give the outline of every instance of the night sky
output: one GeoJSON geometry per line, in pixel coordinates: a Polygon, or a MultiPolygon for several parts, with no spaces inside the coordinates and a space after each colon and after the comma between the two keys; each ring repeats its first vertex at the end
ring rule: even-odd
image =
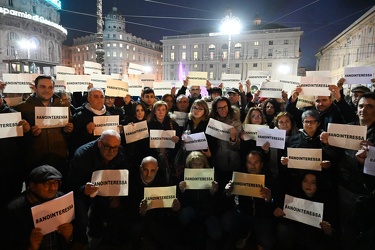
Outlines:
{"type": "MultiPolygon", "coordinates": [[[[275,23],[288,27],[300,27],[304,33],[301,39],[302,58],[299,65],[311,70],[315,70],[315,53],[324,45],[329,42],[374,5],[373,0],[238,0],[162,0],[158,1],[150,0],[103,0],[103,17],[111,10],[113,6],[117,6],[120,13],[126,18],[126,31],[139,37],[159,43],[163,36],[181,35],[191,33],[205,33],[219,31],[220,21],[225,15],[227,7],[231,8],[233,14],[241,19],[242,26],[249,26],[257,12],[262,20],[262,24],[275,23]]],[[[96,0],[62,0],[61,20],[60,24],[68,29],[68,37],[65,44],[71,44],[73,38],[96,32],[96,17],[90,15],[96,15],[96,0]],[[79,15],[71,11],[85,13],[79,15]]]]}

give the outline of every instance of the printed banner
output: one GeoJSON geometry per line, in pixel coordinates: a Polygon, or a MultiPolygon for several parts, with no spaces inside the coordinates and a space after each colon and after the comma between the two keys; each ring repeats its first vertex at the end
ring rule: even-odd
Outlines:
{"type": "Polygon", "coordinates": [[[329,123],[327,131],[329,134],[328,141],[329,145],[347,149],[358,150],[360,149],[360,142],[366,140],[367,126],[351,125],[339,124],[329,123]]]}
{"type": "Polygon", "coordinates": [[[93,119],[94,125],[95,123],[94,135],[97,136],[101,135],[105,130],[110,130],[108,129],[114,130],[118,132],[119,119],[119,115],[111,115],[109,116],[103,115],[101,116],[94,116],[93,119]]]}
{"type": "Polygon", "coordinates": [[[207,72],[188,72],[189,82],[189,86],[206,86],[207,76],[207,72]]]}
{"type": "Polygon", "coordinates": [[[84,73],[89,75],[94,74],[102,74],[102,65],[99,63],[88,61],[84,61],[84,73]]]}
{"type": "Polygon", "coordinates": [[[147,121],[143,121],[141,122],[135,123],[124,126],[123,126],[126,143],[127,144],[144,139],[149,137],[148,127],[147,125],[147,121]]]}
{"type": "Polygon", "coordinates": [[[43,235],[50,233],[56,230],[60,225],[71,222],[75,218],[74,209],[74,205],[73,192],[69,192],[69,193],[65,195],[43,203],[39,205],[32,207],[31,208],[32,215],[35,228],[40,228],[43,235]]]}
{"type": "Polygon", "coordinates": [[[143,75],[138,75],[138,78],[142,84],[143,89],[144,88],[147,87],[152,88],[154,87],[154,83],[156,78],[155,74],[141,74],[143,75]]]}
{"type": "Polygon", "coordinates": [[[374,68],[373,66],[369,66],[367,67],[345,67],[344,70],[344,77],[346,81],[346,83],[351,85],[358,84],[366,85],[371,84],[371,79],[375,78],[374,77],[374,68]]]}
{"type": "Polygon", "coordinates": [[[174,130],[150,130],[150,148],[175,148],[175,143],[171,140],[172,136],[174,136],[176,135],[176,131],[174,130]]]}
{"type": "Polygon", "coordinates": [[[36,124],[40,129],[45,128],[64,127],[69,121],[69,107],[35,107],[35,126],[36,124]]]}
{"type": "Polygon", "coordinates": [[[330,96],[330,92],[327,86],[331,84],[331,78],[329,77],[301,77],[301,86],[302,90],[300,93],[301,95],[318,96],[330,96]]]}
{"type": "Polygon", "coordinates": [[[34,74],[3,74],[3,81],[6,85],[6,86],[3,91],[3,93],[32,93],[31,89],[29,85],[33,85],[33,80],[35,79],[34,74]]]}
{"type": "Polygon", "coordinates": [[[268,80],[270,76],[270,72],[268,71],[248,71],[248,78],[246,79],[249,79],[251,83],[251,85],[259,85],[263,82],[265,82],[268,80]]]}
{"type": "Polygon", "coordinates": [[[297,86],[299,86],[301,82],[301,78],[300,76],[290,75],[282,75],[280,79],[280,82],[283,83],[283,90],[288,93],[289,96],[291,96],[292,91],[294,91],[295,90],[297,86]]]}
{"type": "Polygon", "coordinates": [[[184,112],[174,111],[173,113],[176,117],[176,122],[180,127],[184,127],[185,124],[188,119],[188,113],[184,112]]]}
{"type": "Polygon", "coordinates": [[[314,96],[299,95],[297,101],[296,107],[299,109],[301,109],[305,107],[310,107],[315,105],[315,100],[314,96]]]}
{"type": "Polygon", "coordinates": [[[364,163],[364,168],[363,172],[366,174],[370,175],[375,176],[375,147],[371,146],[368,146],[367,156],[364,163]]]}
{"type": "Polygon", "coordinates": [[[22,126],[18,126],[18,123],[22,120],[20,112],[17,112],[13,113],[1,113],[0,116],[0,139],[5,138],[23,136],[23,130],[22,126]]]}
{"type": "Polygon", "coordinates": [[[284,149],[285,145],[285,141],[286,131],[284,130],[271,129],[265,128],[261,128],[263,129],[258,129],[258,134],[257,132],[258,137],[256,142],[256,146],[263,146],[266,142],[270,142],[270,147],[273,148],[284,149]]]}
{"type": "Polygon", "coordinates": [[[96,195],[103,196],[128,196],[129,178],[129,171],[125,169],[117,170],[99,170],[92,173],[91,181],[94,185],[99,187],[98,191],[89,197],[95,197],[96,195]]]}
{"type": "Polygon", "coordinates": [[[269,82],[265,82],[261,83],[260,90],[260,97],[277,98],[282,98],[283,83],[272,81],[269,82]]]}
{"type": "Polygon", "coordinates": [[[66,87],[67,91],[72,93],[75,92],[82,92],[87,91],[87,88],[90,82],[91,78],[89,75],[65,75],[60,77],[63,78],[59,80],[64,80],[66,84],[66,87]]]}
{"type": "Polygon", "coordinates": [[[227,74],[223,73],[221,78],[221,82],[222,82],[225,88],[239,88],[239,83],[241,83],[241,74],[227,74]]]}
{"type": "Polygon", "coordinates": [[[233,172],[232,180],[233,190],[232,194],[246,196],[256,197],[261,198],[260,191],[261,188],[264,187],[265,183],[265,175],[251,174],[237,172],[233,172]]]}
{"type": "Polygon", "coordinates": [[[56,79],[60,80],[59,77],[59,76],[64,75],[75,75],[75,68],[71,67],[63,66],[57,66],[56,65],[55,70],[56,79]]]}
{"type": "Polygon", "coordinates": [[[128,72],[128,74],[132,74],[136,75],[144,73],[143,72],[143,65],[136,64],[132,63],[129,63],[128,72]]]}
{"type": "Polygon", "coordinates": [[[171,92],[171,82],[167,82],[163,81],[164,82],[154,82],[153,84],[155,96],[163,96],[165,94],[170,94],[171,92]]]}
{"type": "Polygon", "coordinates": [[[286,214],[285,217],[286,218],[316,227],[321,229],[320,224],[323,218],[323,211],[324,203],[312,202],[308,200],[297,198],[289,195],[285,195],[284,206],[283,212],[286,214]]]}
{"type": "Polygon", "coordinates": [[[148,187],[150,188],[145,187],[144,190],[144,198],[147,202],[148,208],[147,206],[147,210],[153,209],[156,208],[171,208],[173,203],[174,199],[176,199],[176,186],[170,186],[168,187],[148,187]]]}
{"type": "Polygon", "coordinates": [[[142,90],[143,89],[142,82],[137,78],[130,78],[128,82],[128,90],[130,95],[133,96],[141,96],[142,90]]]}
{"type": "Polygon", "coordinates": [[[106,96],[117,97],[124,97],[129,93],[128,84],[128,83],[118,80],[112,79],[108,79],[106,88],[105,93],[106,96]]]}
{"type": "Polygon", "coordinates": [[[93,86],[96,88],[106,89],[107,81],[109,79],[114,79],[111,75],[93,74],[90,76],[91,78],[90,82],[94,85],[93,86]]]}
{"type": "Polygon", "coordinates": [[[214,180],[214,170],[213,168],[203,169],[193,169],[185,168],[184,171],[184,180],[186,183],[186,189],[210,189],[214,180]]]}
{"type": "Polygon", "coordinates": [[[208,148],[208,145],[206,137],[204,132],[199,132],[201,133],[196,133],[187,135],[183,135],[183,138],[186,151],[193,151],[200,150],[204,150],[208,148]]]}
{"type": "Polygon", "coordinates": [[[262,125],[250,124],[245,124],[244,129],[244,134],[243,136],[245,141],[250,140],[257,140],[257,133],[259,129],[266,128],[270,128],[266,125],[262,125]]]}
{"type": "Polygon", "coordinates": [[[233,126],[223,123],[214,119],[210,118],[208,125],[207,125],[205,133],[210,135],[221,140],[228,141],[230,137],[230,133],[229,130],[234,127],[233,126]]]}
{"type": "Polygon", "coordinates": [[[288,168],[303,169],[313,170],[320,171],[322,170],[321,166],[322,158],[322,149],[317,149],[295,148],[287,148],[287,154],[289,159],[288,164],[288,168]]]}

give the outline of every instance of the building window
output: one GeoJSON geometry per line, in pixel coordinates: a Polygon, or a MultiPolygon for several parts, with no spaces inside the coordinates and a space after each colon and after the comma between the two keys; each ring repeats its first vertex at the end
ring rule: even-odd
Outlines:
{"type": "Polygon", "coordinates": [[[8,0],[8,2],[9,6],[13,6],[13,0],[8,0]]]}
{"type": "Polygon", "coordinates": [[[182,60],[186,60],[186,52],[182,52],[182,57],[181,55],[182,60]]]}
{"type": "Polygon", "coordinates": [[[195,69],[199,67],[198,66],[197,64],[194,64],[194,67],[195,69]]]}
{"type": "Polygon", "coordinates": [[[198,45],[194,45],[193,47],[194,49],[198,49],[198,45]]]}
{"type": "Polygon", "coordinates": [[[116,51],[113,51],[113,57],[117,57],[117,55],[116,51]]]}
{"type": "Polygon", "coordinates": [[[123,44],[119,44],[119,47],[122,48],[123,46],[123,44]]]}
{"type": "Polygon", "coordinates": [[[171,49],[174,50],[175,48],[174,44],[172,47],[171,45],[171,49]]]}
{"type": "Polygon", "coordinates": [[[182,49],[186,49],[186,45],[182,45],[182,49]]]}
{"type": "Polygon", "coordinates": [[[268,56],[271,57],[273,56],[273,49],[269,49],[268,52],[268,56]]]}
{"type": "Polygon", "coordinates": [[[284,44],[286,45],[289,44],[289,40],[284,40],[284,44]]]}
{"type": "Polygon", "coordinates": [[[87,45],[86,48],[87,52],[89,49],[89,47],[87,45]]]}
{"type": "Polygon", "coordinates": [[[133,51],[137,50],[135,49],[137,48],[133,47],[133,51]]]}
{"type": "Polygon", "coordinates": [[[270,40],[269,43],[269,45],[273,45],[273,40],[270,40]]]}
{"type": "MultiPolygon", "coordinates": [[[[120,34],[119,36],[122,41],[122,35],[120,34]]],[[[121,27],[120,28],[121,30],[121,27]]]]}
{"type": "Polygon", "coordinates": [[[129,50],[129,45],[126,45],[126,49],[129,50]]]}
{"type": "Polygon", "coordinates": [[[113,47],[117,47],[117,44],[115,43],[113,43],[113,47]]]}
{"type": "Polygon", "coordinates": [[[259,44],[258,40],[257,42],[256,40],[254,43],[254,46],[258,46],[259,44]]]}
{"type": "Polygon", "coordinates": [[[113,34],[113,38],[116,38],[116,34],[113,34]]]}
{"type": "Polygon", "coordinates": [[[257,63],[253,63],[253,67],[256,68],[258,66],[257,63]]]}
{"type": "Polygon", "coordinates": [[[134,54],[132,57],[132,60],[136,60],[134,59],[136,58],[134,54]]]}
{"type": "Polygon", "coordinates": [[[170,52],[170,57],[171,61],[174,61],[175,59],[175,55],[173,51],[171,54],[170,52]]]}
{"type": "Polygon", "coordinates": [[[210,51],[212,52],[209,52],[209,58],[210,60],[214,60],[214,52],[210,51]]]}
{"type": "Polygon", "coordinates": [[[258,58],[259,54],[258,56],[258,49],[254,49],[253,57],[256,58],[258,58]]]}
{"type": "Polygon", "coordinates": [[[193,58],[194,60],[198,60],[198,53],[196,50],[193,54],[193,58]]]}
{"type": "Polygon", "coordinates": [[[283,51],[283,56],[288,56],[288,48],[284,48],[283,51]]]}
{"type": "Polygon", "coordinates": [[[170,69],[174,69],[174,65],[170,65],[170,69]]]}
{"type": "Polygon", "coordinates": [[[110,47],[110,45],[111,44],[107,43],[107,47],[110,47]]]}
{"type": "Polygon", "coordinates": [[[240,51],[235,51],[235,59],[240,59],[240,51]]]}
{"type": "Polygon", "coordinates": [[[239,62],[238,64],[237,62],[235,65],[235,68],[239,68],[240,66],[239,62]]]}
{"type": "Polygon", "coordinates": [[[226,64],[222,64],[222,68],[226,68],[226,64]]]}
{"type": "Polygon", "coordinates": [[[209,68],[213,68],[213,64],[211,64],[210,63],[209,68]]]}
{"type": "Polygon", "coordinates": [[[77,52],[80,52],[80,48],[77,48],[77,52]]]}
{"type": "Polygon", "coordinates": [[[214,77],[214,76],[213,72],[209,72],[209,79],[211,79],[211,81],[214,77]]]}
{"type": "Polygon", "coordinates": [[[267,65],[268,67],[272,67],[272,63],[270,61],[267,65]]]}
{"type": "Polygon", "coordinates": [[[110,57],[110,52],[107,52],[107,57],[110,57]]]}

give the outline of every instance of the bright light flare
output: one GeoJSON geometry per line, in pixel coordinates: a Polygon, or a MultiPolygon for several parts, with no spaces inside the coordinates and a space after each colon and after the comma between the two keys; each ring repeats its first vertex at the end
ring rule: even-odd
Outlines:
{"type": "Polygon", "coordinates": [[[227,15],[226,17],[222,19],[221,24],[221,32],[225,34],[230,35],[239,34],[241,30],[241,23],[239,19],[239,18],[236,17],[231,15],[229,16],[227,15]]]}

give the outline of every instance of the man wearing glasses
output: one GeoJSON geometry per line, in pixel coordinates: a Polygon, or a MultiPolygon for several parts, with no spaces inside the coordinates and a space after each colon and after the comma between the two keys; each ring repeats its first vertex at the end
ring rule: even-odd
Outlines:
{"type": "Polygon", "coordinates": [[[32,250],[41,249],[68,249],[73,236],[73,227],[71,223],[67,223],[57,226],[57,230],[49,234],[43,235],[40,228],[35,228],[32,217],[31,207],[41,204],[47,201],[52,200],[63,195],[58,189],[61,184],[63,176],[58,170],[51,166],[47,165],[42,165],[32,170],[28,179],[28,188],[17,198],[8,205],[7,215],[5,219],[4,234],[0,234],[5,238],[2,241],[4,249],[28,249],[32,250]]]}
{"type": "MultiPolygon", "coordinates": [[[[189,93],[190,91],[189,101],[189,105],[188,110],[190,110],[192,104],[195,100],[200,99],[202,98],[201,93],[201,91],[200,86],[190,86],[189,93]]],[[[180,90],[178,92],[176,96],[184,95],[186,94],[186,90],[188,87],[189,83],[189,79],[188,77],[184,80],[183,84],[184,83],[180,90]]]]}
{"type": "Polygon", "coordinates": [[[110,228],[114,229],[114,224],[120,223],[120,217],[119,197],[107,197],[97,196],[91,199],[90,195],[94,194],[98,189],[91,181],[92,173],[98,170],[123,169],[128,169],[128,166],[124,150],[120,144],[121,140],[120,136],[115,130],[105,130],[97,140],[88,143],[77,149],[72,160],[68,180],[68,185],[70,189],[74,191],[74,195],[76,208],[76,222],[74,234],[74,241],[80,244],[85,245],[88,241],[86,234],[86,229],[88,226],[88,234],[92,247],[100,241],[104,241],[114,243],[119,239],[114,237],[122,232],[117,231],[109,232],[110,228]],[[104,234],[111,238],[101,238],[104,234]],[[89,207],[91,212],[88,214],[89,207]]]}

